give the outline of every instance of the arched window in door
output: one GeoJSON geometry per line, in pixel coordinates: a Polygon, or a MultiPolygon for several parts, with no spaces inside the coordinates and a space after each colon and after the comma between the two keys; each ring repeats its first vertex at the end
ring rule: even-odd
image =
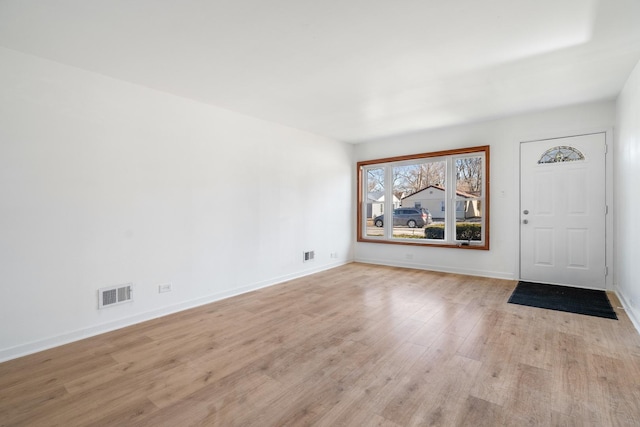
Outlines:
{"type": "Polygon", "coordinates": [[[549,149],[545,151],[538,161],[538,164],[543,164],[565,162],[576,161],[580,161],[585,159],[583,154],[575,148],[567,146],[558,146],[549,149]]]}

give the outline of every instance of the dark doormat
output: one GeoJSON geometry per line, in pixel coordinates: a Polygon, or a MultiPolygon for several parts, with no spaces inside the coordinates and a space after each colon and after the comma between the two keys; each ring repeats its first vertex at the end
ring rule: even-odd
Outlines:
{"type": "Polygon", "coordinates": [[[617,316],[613,309],[605,291],[536,283],[520,281],[509,299],[509,303],[587,315],[613,319],[617,320],[617,316]]]}

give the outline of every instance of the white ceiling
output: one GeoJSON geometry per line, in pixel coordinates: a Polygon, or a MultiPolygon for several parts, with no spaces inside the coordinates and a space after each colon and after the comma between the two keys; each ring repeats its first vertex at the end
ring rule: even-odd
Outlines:
{"type": "Polygon", "coordinates": [[[163,91],[349,142],[358,142],[390,135],[507,116],[512,114],[616,97],[640,55],[640,0],[134,0],[0,0],[0,46],[34,55],[163,91]]]}

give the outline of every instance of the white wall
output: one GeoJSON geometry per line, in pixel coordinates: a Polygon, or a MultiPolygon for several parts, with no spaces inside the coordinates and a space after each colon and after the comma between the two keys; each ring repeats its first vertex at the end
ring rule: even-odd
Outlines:
{"type": "Polygon", "coordinates": [[[583,131],[601,131],[611,129],[615,122],[615,101],[604,101],[567,108],[551,110],[538,113],[515,116],[510,118],[395,137],[358,145],[355,151],[356,161],[490,144],[491,186],[490,250],[486,251],[365,243],[357,242],[355,248],[355,261],[375,263],[510,279],[517,279],[519,275],[519,142],[554,136],[564,136],[583,131]]]}
{"type": "Polygon", "coordinates": [[[615,279],[617,291],[636,327],[640,331],[640,212],[640,142],[640,62],[635,68],[618,98],[617,103],[616,146],[614,157],[615,207],[615,279]]]}
{"type": "Polygon", "coordinates": [[[19,53],[0,48],[0,278],[2,282],[0,304],[0,361],[167,313],[348,262],[352,258],[354,178],[353,147],[346,144],[19,53]],[[97,288],[131,282],[135,285],[135,302],[97,311],[97,288]],[[316,261],[302,264],[302,251],[316,250],[316,261]],[[174,292],[158,294],[157,284],[172,282],[174,292]]]}

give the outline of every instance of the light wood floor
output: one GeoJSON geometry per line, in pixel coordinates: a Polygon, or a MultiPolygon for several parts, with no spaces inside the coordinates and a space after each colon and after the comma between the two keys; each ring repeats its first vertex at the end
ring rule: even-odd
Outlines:
{"type": "Polygon", "coordinates": [[[434,425],[451,426],[554,425],[579,426],[640,425],[640,337],[612,294],[619,321],[520,306],[506,303],[516,282],[360,264],[352,264],[15,360],[0,364],[0,425],[84,426],[133,425],[149,426],[232,425],[263,426],[307,425],[330,426],[377,426],[434,425]]]}

